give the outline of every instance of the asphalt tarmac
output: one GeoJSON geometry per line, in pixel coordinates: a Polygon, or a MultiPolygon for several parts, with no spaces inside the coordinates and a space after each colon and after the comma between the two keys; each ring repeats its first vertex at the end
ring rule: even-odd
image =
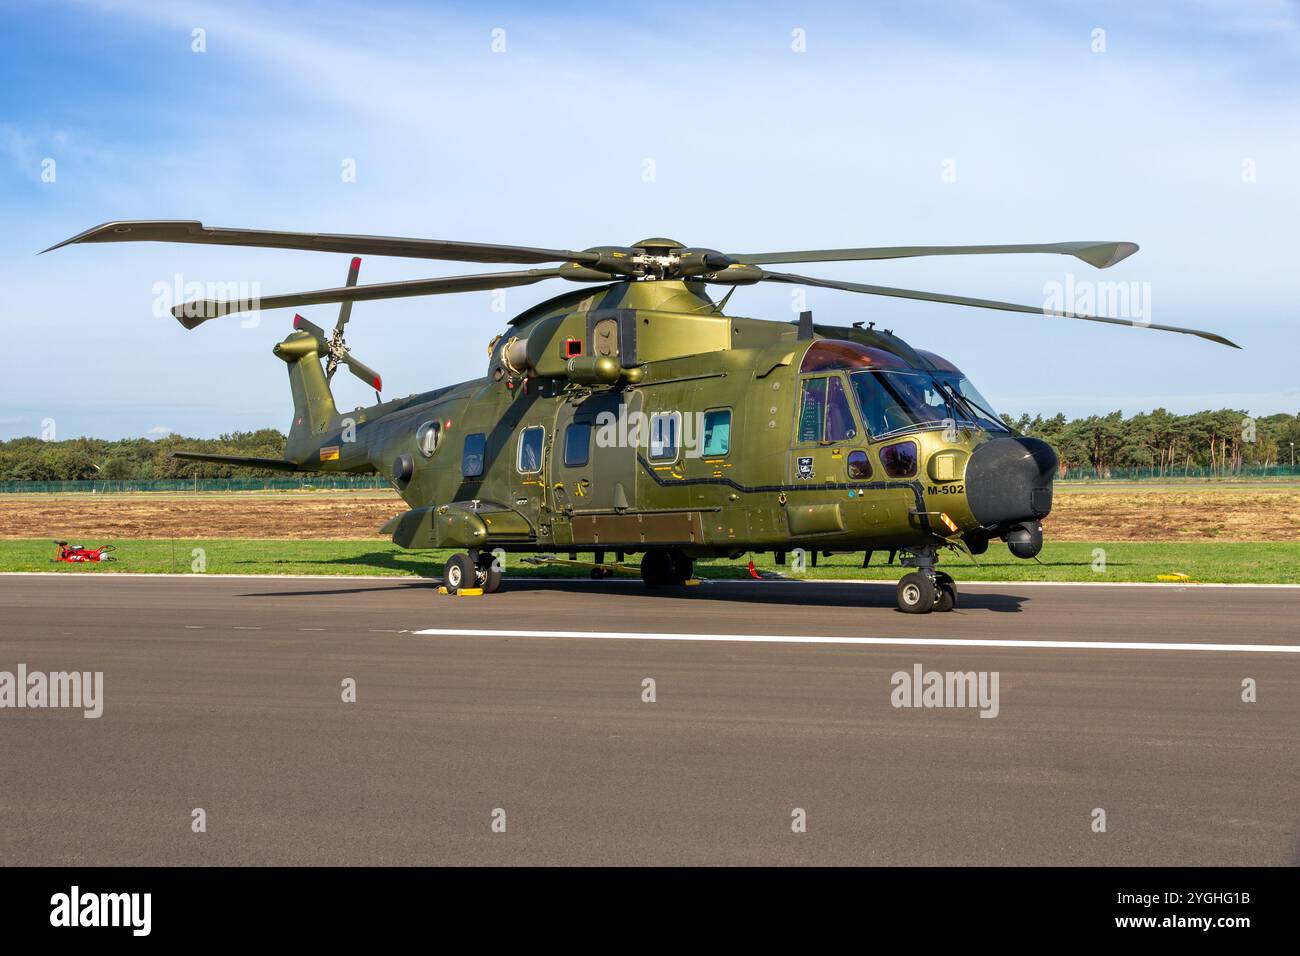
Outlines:
{"type": "Polygon", "coordinates": [[[893,584],[733,582],[647,593],[639,582],[510,581],[496,596],[438,596],[430,582],[386,579],[168,577],[0,575],[0,672],[103,671],[103,716],[87,720],[79,709],[0,708],[0,862],[8,864],[1245,864],[1300,864],[1300,588],[963,584],[957,612],[913,617],[894,611],[893,584]],[[899,707],[895,673],[913,675],[981,671],[993,706],[899,707]],[[833,644],[798,639],[831,637],[878,642],[833,644]]]}

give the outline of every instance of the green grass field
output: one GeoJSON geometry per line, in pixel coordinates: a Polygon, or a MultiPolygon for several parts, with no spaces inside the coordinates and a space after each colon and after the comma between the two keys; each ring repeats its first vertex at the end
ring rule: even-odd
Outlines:
{"type": "MultiPolygon", "coordinates": [[[[0,540],[0,571],[56,571],[73,574],[140,572],[190,573],[197,565],[196,549],[201,549],[207,574],[330,574],[437,577],[449,552],[409,552],[384,541],[301,541],[253,539],[137,540],[115,540],[117,561],[92,565],[54,564],[54,547],[48,540],[0,540]]],[[[940,565],[957,580],[1022,581],[1155,582],[1159,574],[1180,573],[1199,583],[1300,583],[1300,542],[1244,543],[1048,542],[1037,562],[1016,560],[996,541],[979,559],[948,552],[940,565]],[[1094,569],[1097,548],[1105,551],[1105,570],[1094,569]]],[[[823,558],[803,576],[814,579],[865,578],[894,581],[903,573],[899,567],[882,564],[886,555],[877,553],[870,568],[862,569],[860,554],[823,558]]],[[[537,568],[520,562],[523,555],[507,555],[506,576],[586,577],[586,569],[554,567],[537,568]]],[[[744,561],[698,562],[697,576],[714,579],[748,577],[744,561]]],[[[791,575],[790,568],[775,568],[769,554],[756,558],[757,568],[791,575]]],[[[90,548],[103,542],[83,541],[90,548]]]]}

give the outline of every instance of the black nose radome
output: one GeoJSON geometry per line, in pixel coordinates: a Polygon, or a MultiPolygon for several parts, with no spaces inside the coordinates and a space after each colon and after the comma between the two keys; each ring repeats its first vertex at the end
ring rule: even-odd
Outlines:
{"type": "Polygon", "coordinates": [[[1058,467],[1058,458],[1050,445],[1039,439],[1024,437],[1005,437],[991,440],[980,445],[973,451],[966,470],[967,499],[974,518],[985,526],[1003,525],[1042,518],[1050,512],[1052,500],[1052,481],[1058,467]]]}

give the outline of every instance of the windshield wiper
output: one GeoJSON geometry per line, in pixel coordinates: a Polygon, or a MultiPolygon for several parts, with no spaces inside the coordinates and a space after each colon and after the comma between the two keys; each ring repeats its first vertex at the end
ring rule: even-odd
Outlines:
{"type": "Polygon", "coordinates": [[[955,404],[965,409],[970,417],[969,423],[981,431],[988,430],[980,422],[981,416],[980,412],[987,414],[987,410],[980,408],[947,383],[935,377],[936,382],[955,404]]]}
{"type": "Polygon", "coordinates": [[[948,422],[954,419],[941,419],[921,422],[916,422],[878,433],[872,437],[882,439],[907,433],[939,427],[946,427],[948,422]]]}

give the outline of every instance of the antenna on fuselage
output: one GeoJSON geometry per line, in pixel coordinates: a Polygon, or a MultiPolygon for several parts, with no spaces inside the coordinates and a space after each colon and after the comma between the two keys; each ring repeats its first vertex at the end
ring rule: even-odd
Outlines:
{"type": "Polygon", "coordinates": [[[797,340],[808,340],[812,339],[814,334],[813,323],[813,313],[810,311],[803,311],[799,314],[797,340]]]}

